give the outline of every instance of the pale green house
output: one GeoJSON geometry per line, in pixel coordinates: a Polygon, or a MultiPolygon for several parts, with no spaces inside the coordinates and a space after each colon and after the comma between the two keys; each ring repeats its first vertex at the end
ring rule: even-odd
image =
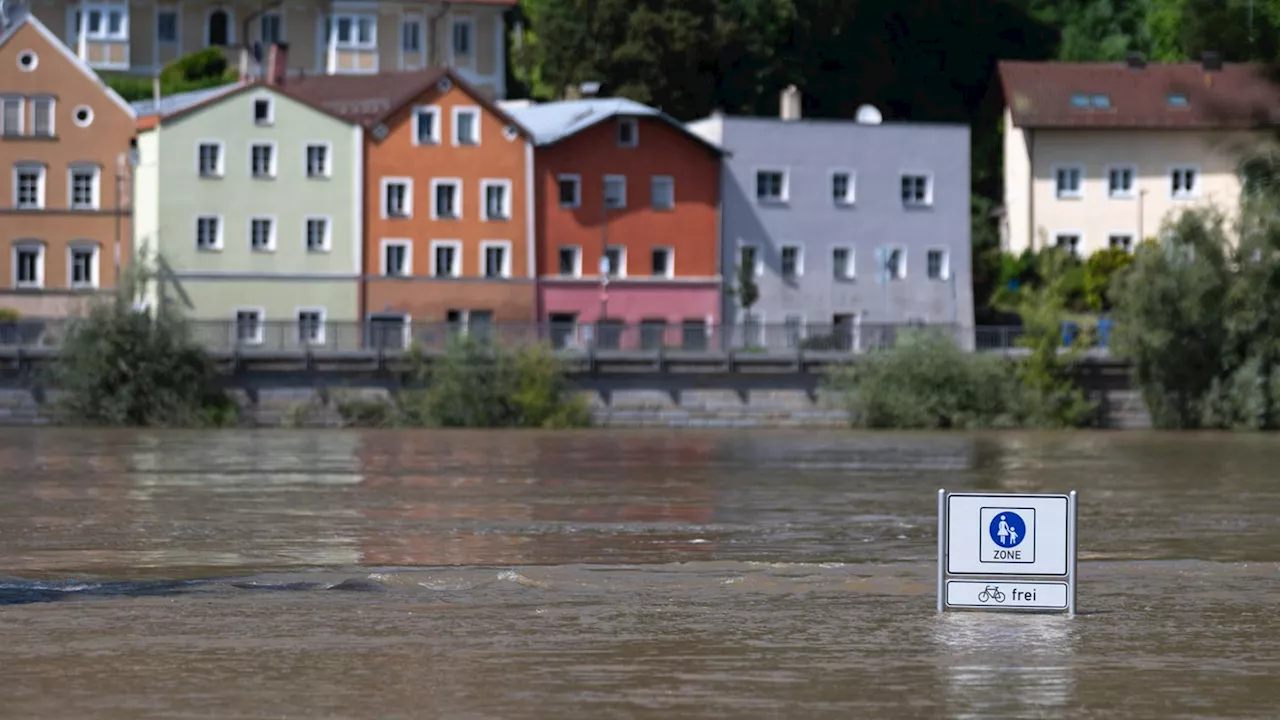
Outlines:
{"type": "Polygon", "coordinates": [[[304,346],[355,348],[361,342],[356,327],[362,254],[362,127],[300,101],[267,84],[250,83],[165,98],[158,103],[135,103],[139,116],[135,251],[156,265],[162,280],[150,291],[149,303],[180,303],[205,343],[288,350],[304,346]]]}

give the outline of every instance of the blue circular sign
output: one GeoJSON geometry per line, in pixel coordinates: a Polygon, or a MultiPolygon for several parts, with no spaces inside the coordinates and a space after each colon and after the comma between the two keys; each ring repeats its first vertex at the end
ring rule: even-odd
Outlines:
{"type": "Polygon", "coordinates": [[[1017,513],[1010,511],[1001,511],[992,520],[989,526],[989,533],[992,539],[999,547],[1006,548],[1016,547],[1024,540],[1026,533],[1025,521],[1017,513]]]}

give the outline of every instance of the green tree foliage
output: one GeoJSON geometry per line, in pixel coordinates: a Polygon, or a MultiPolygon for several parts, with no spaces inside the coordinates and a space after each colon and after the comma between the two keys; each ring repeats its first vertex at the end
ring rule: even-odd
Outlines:
{"type": "Polygon", "coordinates": [[[1094,312],[1109,311],[1113,305],[1112,291],[1113,281],[1117,275],[1131,264],[1133,256],[1130,252],[1120,248],[1110,248],[1095,252],[1086,260],[1083,281],[1083,302],[1086,309],[1094,312]]]}
{"type": "MultiPolygon", "coordinates": [[[[160,75],[162,95],[168,95],[215,87],[234,82],[238,79],[238,71],[228,64],[225,53],[220,48],[208,48],[175,60],[163,68],[160,75]]],[[[152,78],[123,74],[103,74],[103,79],[128,102],[150,99],[153,95],[152,78]]]]}

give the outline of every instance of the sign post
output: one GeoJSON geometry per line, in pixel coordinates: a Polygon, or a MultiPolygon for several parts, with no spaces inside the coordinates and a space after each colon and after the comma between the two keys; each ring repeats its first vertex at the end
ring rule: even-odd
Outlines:
{"type": "Polygon", "coordinates": [[[1077,523],[1077,492],[1071,491],[1068,495],[952,493],[940,488],[938,495],[938,550],[937,609],[940,614],[950,608],[1007,611],[1053,611],[1076,614],[1077,523]]]}

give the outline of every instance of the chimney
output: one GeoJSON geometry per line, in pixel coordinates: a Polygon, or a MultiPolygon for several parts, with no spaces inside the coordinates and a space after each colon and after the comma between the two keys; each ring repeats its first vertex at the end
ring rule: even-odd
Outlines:
{"type": "Polygon", "coordinates": [[[1142,53],[1138,52],[1129,52],[1126,56],[1126,62],[1128,67],[1132,69],[1142,69],[1146,67],[1146,61],[1142,53]]]}
{"type": "Polygon", "coordinates": [[[288,45],[283,43],[272,44],[268,52],[266,79],[267,85],[281,87],[285,85],[288,69],[288,45]]]}
{"type": "Polygon", "coordinates": [[[1204,71],[1221,71],[1223,66],[1220,54],[1215,51],[1206,51],[1202,53],[1202,63],[1204,71]]]}
{"type": "Polygon", "coordinates": [[[789,121],[801,119],[801,93],[795,85],[790,85],[782,91],[780,101],[780,119],[789,121]]]}

